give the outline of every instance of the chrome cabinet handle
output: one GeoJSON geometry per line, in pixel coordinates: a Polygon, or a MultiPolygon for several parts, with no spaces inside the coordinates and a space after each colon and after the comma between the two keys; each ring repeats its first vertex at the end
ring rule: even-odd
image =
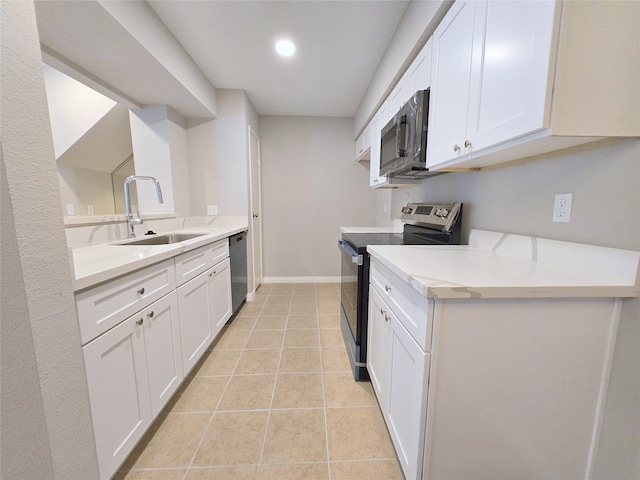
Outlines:
{"type": "Polygon", "coordinates": [[[454,152],[458,152],[460,150],[460,146],[458,144],[454,144],[453,148],[454,152]]]}
{"type": "Polygon", "coordinates": [[[471,147],[471,142],[469,140],[465,140],[464,145],[465,148],[467,148],[471,147]]]}
{"type": "Polygon", "coordinates": [[[388,292],[391,290],[391,287],[387,285],[385,285],[385,291],[388,292]]]}
{"type": "Polygon", "coordinates": [[[385,321],[389,321],[390,320],[390,316],[389,316],[385,314],[384,316],[385,320],[385,321]]]}
{"type": "Polygon", "coordinates": [[[148,315],[147,313],[147,317],[151,319],[154,317],[154,311],[151,311],[148,315]]]}
{"type": "Polygon", "coordinates": [[[380,312],[382,315],[386,315],[386,311],[382,308],[380,308],[380,312]]]}
{"type": "Polygon", "coordinates": [[[144,320],[145,319],[141,318],[137,321],[136,320],[136,324],[140,326],[141,325],[143,324],[144,320]]]}
{"type": "Polygon", "coordinates": [[[140,289],[136,292],[140,295],[144,295],[145,291],[145,288],[144,287],[140,289]]]}

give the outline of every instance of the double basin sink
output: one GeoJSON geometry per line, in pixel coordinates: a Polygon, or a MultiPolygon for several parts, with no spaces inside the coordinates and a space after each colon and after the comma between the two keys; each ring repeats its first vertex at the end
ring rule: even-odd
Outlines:
{"type": "Polygon", "coordinates": [[[147,236],[138,240],[135,240],[123,243],[114,244],[120,246],[141,246],[164,245],[173,244],[199,237],[205,235],[200,233],[191,234],[183,233],[173,233],[175,234],[152,235],[147,236]]]}

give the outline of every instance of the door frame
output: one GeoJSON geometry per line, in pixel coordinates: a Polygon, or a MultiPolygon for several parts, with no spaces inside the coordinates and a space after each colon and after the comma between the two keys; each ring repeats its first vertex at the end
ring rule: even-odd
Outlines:
{"type": "Polygon", "coordinates": [[[255,296],[255,292],[257,288],[262,282],[264,277],[263,272],[263,257],[262,214],[261,163],[261,143],[260,138],[253,128],[249,124],[248,128],[249,172],[249,223],[252,228],[254,224],[253,217],[255,213],[253,209],[253,201],[254,193],[257,194],[258,212],[258,232],[251,228],[251,234],[252,282],[253,290],[248,293],[248,300],[253,300],[255,296]],[[253,159],[251,145],[252,139],[257,140],[257,179],[253,179],[252,165],[253,159]],[[260,261],[260,265],[256,265],[256,246],[255,237],[259,240],[258,244],[260,261]],[[256,284],[256,278],[260,278],[260,283],[256,284]]]}

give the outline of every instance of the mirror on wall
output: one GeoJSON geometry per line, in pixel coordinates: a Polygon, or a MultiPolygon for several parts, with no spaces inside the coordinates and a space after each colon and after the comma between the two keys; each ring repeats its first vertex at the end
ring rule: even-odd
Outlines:
{"type": "MultiPolygon", "coordinates": [[[[126,210],[124,200],[124,181],[128,176],[135,175],[133,154],[111,173],[115,212],[117,214],[125,214],[126,210]]],[[[137,198],[137,184],[135,181],[130,183],[130,192],[132,203],[135,203],[137,198]]],[[[132,204],[132,211],[136,212],[137,206],[132,204]]]]}
{"type": "MultiPolygon", "coordinates": [[[[128,109],[50,66],[44,65],[44,75],[60,188],[63,215],[111,215],[124,213],[124,198],[123,187],[124,177],[135,174],[129,115],[128,109]]],[[[136,192],[132,190],[132,200],[137,198],[136,192]]]]}

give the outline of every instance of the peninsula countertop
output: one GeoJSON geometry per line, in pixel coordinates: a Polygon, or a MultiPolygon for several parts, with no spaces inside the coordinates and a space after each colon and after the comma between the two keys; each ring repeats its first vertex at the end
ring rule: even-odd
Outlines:
{"type": "Polygon", "coordinates": [[[74,248],[69,249],[70,261],[72,262],[73,288],[76,292],[167,259],[244,231],[248,230],[248,225],[201,227],[181,229],[169,232],[164,232],[160,234],[179,233],[203,234],[195,238],[172,244],[164,245],[148,245],[144,246],[120,245],[134,239],[128,239],[74,248]]]}
{"type": "Polygon", "coordinates": [[[640,297],[638,275],[640,260],[640,252],[623,250],[490,232],[475,231],[470,246],[368,246],[368,253],[427,298],[518,298],[571,297],[640,297]]]}

